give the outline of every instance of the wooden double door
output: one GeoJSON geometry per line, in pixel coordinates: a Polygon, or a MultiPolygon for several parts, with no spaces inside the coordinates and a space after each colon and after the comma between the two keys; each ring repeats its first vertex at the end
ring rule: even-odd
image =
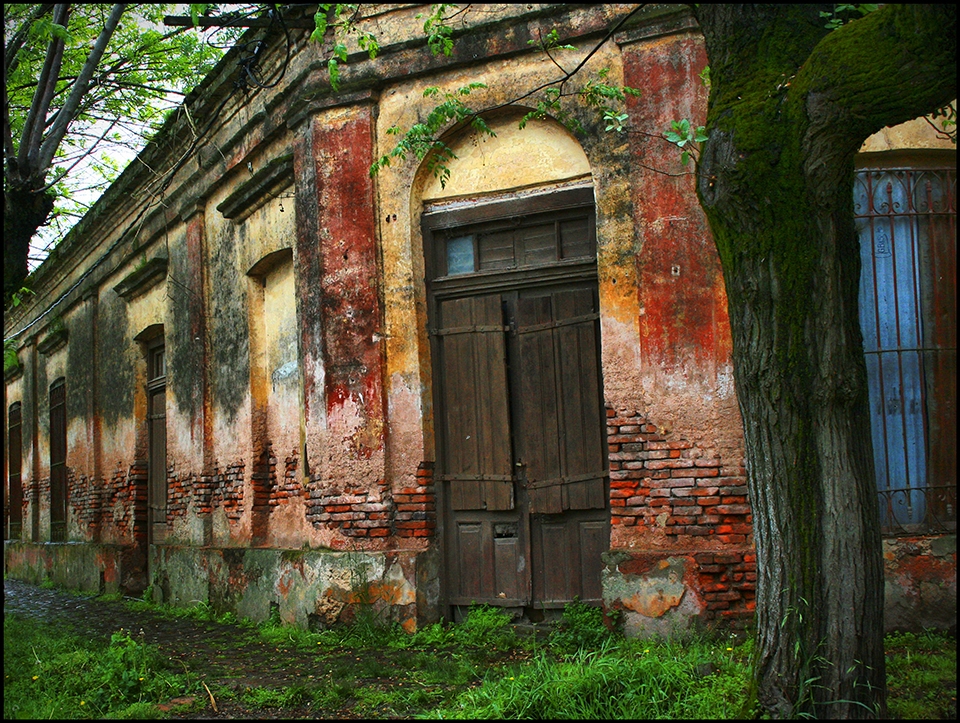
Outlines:
{"type": "Polygon", "coordinates": [[[598,298],[595,266],[570,278],[556,272],[538,280],[535,275],[500,275],[494,289],[484,285],[481,275],[475,288],[463,284],[461,292],[433,300],[438,453],[437,477],[441,486],[446,574],[446,603],[452,607],[483,603],[513,608],[559,608],[576,598],[588,603],[601,601],[601,554],[609,548],[608,474],[599,354],[598,298]]]}

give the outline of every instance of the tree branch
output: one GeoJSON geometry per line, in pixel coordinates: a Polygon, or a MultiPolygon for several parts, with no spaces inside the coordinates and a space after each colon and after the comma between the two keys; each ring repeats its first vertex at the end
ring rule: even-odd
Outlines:
{"type": "Polygon", "coordinates": [[[85,63],[78,79],[70,95],[61,109],[56,122],[50,130],[40,149],[39,160],[40,168],[47,168],[51,163],[56,151],[66,132],[67,128],[77,109],[110,39],[123,13],[126,9],[127,4],[115,4],[113,9],[85,63]]]}
{"type": "Polygon", "coordinates": [[[97,147],[104,139],[110,131],[114,128],[118,121],[116,118],[113,121],[98,139],[93,142],[89,148],[85,149],[83,153],[79,155],[73,163],[65,169],[61,169],[56,179],[48,183],[42,190],[46,191],[52,187],[63,178],[82,161],[93,153],[97,147]]]}
{"type": "MultiPolygon", "coordinates": [[[[646,6],[644,2],[632,10],[615,25],[605,35],[572,71],[564,71],[564,77],[545,83],[522,95],[512,100],[484,110],[483,113],[488,113],[515,104],[532,96],[551,86],[560,85],[562,91],[563,84],[577,74],[611,37],[634,15],[646,6]]],[[[479,116],[479,110],[473,117],[479,116]]]]}
{"type": "MultiPolygon", "coordinates": [[[[43,67],[37,83],[30,109],[27,115],[21,137],[21,143],[18,154],[18,170],[21,180],[31,178],[42,171],[43,166],[38,166],[40,150],[47,113],[55,91],[65,45],[64,39],[55,35],[49,42],[43,67]]],[[[53,23],[64,27],[68,25],[69,4],[59,4],[54,8],[53,23]]]]}
{"type": "Polygon", "coordinates": [[[809,124],[803,140],[806,156],[824,168],[823,159],[839,153],[852,156],[869,136],[888,126],[893,126],[926,114],[956,99],[956,8],[953,4],[937,5],[887,5],[830,33],[819,42],[797,73],[793,86],[803,100],[809,124]]]}
{"type": "Polygon", "coordinates": [[[50,12],[54,8],[54,4],[38,4],[5,45],[4,77],[6,80],[6,73],[12,73],[17,67],[19,62],[17,58],[20,49],[24,44],[30,29],[34,22],[50,12]]]}

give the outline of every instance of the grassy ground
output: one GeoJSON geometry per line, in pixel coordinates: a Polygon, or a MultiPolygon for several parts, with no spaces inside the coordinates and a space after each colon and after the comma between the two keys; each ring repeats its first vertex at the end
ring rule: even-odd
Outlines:
{"type": "MultiPolygon", "coordinates": [[[[496,609],[477,608],[462,625],[428,627],[411,636],[366,618],[349,627],[313,633],[280,625],[275,621],[255,626],[228,618],[236,645],[219,651],[232,676],[209,677],[209,661],[188,660],[139,639],[127,631],[113,633],[108,644],[91,637],[67,634],[60,624],[4,614],[4,718],[101,718],[211,717],[211,711],[220,717],[441,718],[593,718],[597,719],[706,718],[752,718],[757,712],[747,696],[752,641],[702,638],[677,641],[626,640],[606,632],[597,610],[574,604],[568,607],[564,622],[545,637],[521,636],[496,609]],[[267,646],[273,656],[253,659],[253,645],[267,646]],[[284,676],[271,681],[271,664],[284,676]],[[291,665],[299,668],[291,682],[291,665]]],[[[942,719],[956,711],[956,641],[942,634],[888,635],[889,712],[892,717],[942,719]]],[[[211,619],[209,609],[193,608],[193,616],[211,619]]]]}

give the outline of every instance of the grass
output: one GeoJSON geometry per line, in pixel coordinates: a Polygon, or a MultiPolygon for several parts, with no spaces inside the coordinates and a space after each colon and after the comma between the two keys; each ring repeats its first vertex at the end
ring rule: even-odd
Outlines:
{"type": "Polygon", "coordinates": [[[61,626],[4,614],[4,719],[66,718],[162,718],[156,704],[193,689],[197,683],[183,671],[172,670],[154,648],[121,629],[112,635],[109,645],[65,632],[61,626]]]}
{"type": "Polygon", "coordinates": [[[956,708],[956,641],[937,632],[929,631],[918,634],[908,632],[891,634],[885,637],[886,663],[888,686],[888,716],[901,719],[949,719],[956,708]]]}
{"type": "Polygon", "coordinates": [[[450,703],[428,713],[427,717],[486,719],[567,719],[571,718],[602,719],[693,719],[754,717],[744,695],[748,683],[745,662],[752,646],[748,643],[729,651],[713,642],[700,641],[647,643],[621,640],[605,642],[596,650],[582,649],[564,658],[554,658],[547,649],[539,651],[533,661],[502,673],[488,674],[482,686],[466,691],[450,703]],[[716,665],[704,676],[704,660],[713,660],[716,665]]]}
{"type": "MultiPolygon", "coordinates": [[[[259,625],[215,615],[208,606],[192,607],[187,616],[235,625],[237,641],[262,641],[278,651],[277,663],[296,653],[312,662],[295,683],[249,687],[227,681],[205,690],[200,671],[181,664],[179,670],[155,648],[124,630],[114,633],[108,646],[66,632],[60,627],[10,615],[4,615],[4,718],[153,718],[170,716],[157,705],[192,695],[194,710],[207,705],[208,698],[268,717],[347,714],[360,717],[449,718],[592,718],[596,719],[705,718],[757,718],[758,712],[747,696],[753,642],[708,636],[668,640],[629,640],[607,630],[598,610],[575,603],[566,608],[563,621],[546,637],[518,636],[508,617],[495,608],[475,607],[461,624],[428,626],[411,635],[372,616],[358,616],[357,623],[316,633],[282,625],[276,617],[259,625]]],[[[886,636],[890,716],[897,718],[944,719],[955,709],[956,655],[954,638],[931,632],[886,636]]],[[[146,603],[127,603],[172,615],[184,615],[184,611],[146,603]]]]}

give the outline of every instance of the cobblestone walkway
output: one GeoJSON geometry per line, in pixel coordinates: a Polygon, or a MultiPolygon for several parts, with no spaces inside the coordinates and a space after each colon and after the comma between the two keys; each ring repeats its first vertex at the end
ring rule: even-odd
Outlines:
{"type": "MultiPolygon", "coordinates": [[[[318,657],[293,648],[278,648],[253,638],[236,626],[178,618],[172,620],[150,612],[131,611],[124,604],[32,585],[8,578],[4,583],[4,613],[31,616],[49,622],[62,623],[78,634],[102,639],[106,645],[113,633],[122,628],[149,644],[158,645],[162,653],[170,658],[179,660],[213,690],[222,685],[235,690],[259,687],[280,689],[321,673],[318,669],[318,657]]],[[[248,710],[235,700],[220,700],[216,713],[208,702],[205,710],[178,717],[197,718],[260,718],[271,717],[266,709],[248,710]]],[[[348,710],[330,711],[328,715],[318,714],[317,710],[301,711],[287,709],[272,717],[355,718],[348,710]]]]}

